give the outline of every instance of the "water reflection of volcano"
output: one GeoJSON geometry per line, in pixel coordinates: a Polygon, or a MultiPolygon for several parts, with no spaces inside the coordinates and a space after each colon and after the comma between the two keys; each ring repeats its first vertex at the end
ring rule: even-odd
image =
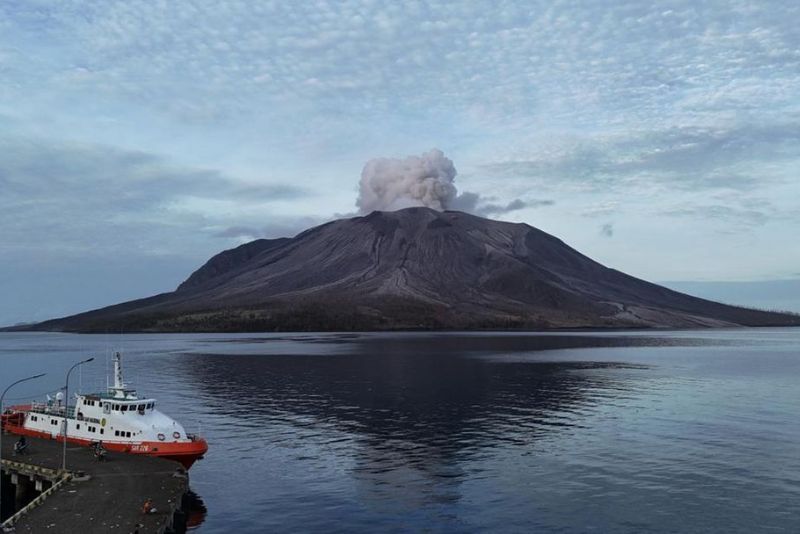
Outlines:
{"type": "MultiPolygon", "coordinates": [[[[600,403],[631,388],[630,378],[623,374],[592,369],[617,365],[536,360],[499,361],[465,356],[596,344],[596,338],[544,336],[540,338],[498,337],[490,341],[468,337],[404,337],[370,336],[352,343],[344,353],[339,346],[336,355],[321,355],[317,344],[307,356],[271,354],[269,343],[264,343],[264,355],[232,355],[228,346],[225,355],[200,355],[187,359],[186,377],[207,391],[221,420],[233,421],[242,433],[256,433],[255,443],[287,438],[287,425],[325,447],[339,447],[336,441],[351,440],[354,446],[341,449],[355,461],[350,469],[356,479],[368,485],[370,498],[432,501],[427,491],[436,491],[433,500],[458,499],[458,493],[452,490],[461,478],[463,461],[480,457],[502,447],[532,447],[556,432],[567,432],[600,403]],[[270,432],[281,427],[281,436],[270,432]]],[[[599,345],[614,346],[613,337],[603,337],[599,345]]]]}

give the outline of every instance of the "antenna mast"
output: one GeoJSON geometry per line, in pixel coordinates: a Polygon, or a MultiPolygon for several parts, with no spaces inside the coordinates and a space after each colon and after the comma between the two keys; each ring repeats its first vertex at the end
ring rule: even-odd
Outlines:
{"type": "Polygon", "coordinates": [[[134,390],[128,388],[124,381],[123,375],[122,356],[120,352],[116,352],[114,356],[114,386],[108,388],[109,392],[113,392],[113,395],[117,398],[126,398],[130,394],[135,394],[134,390]]]}

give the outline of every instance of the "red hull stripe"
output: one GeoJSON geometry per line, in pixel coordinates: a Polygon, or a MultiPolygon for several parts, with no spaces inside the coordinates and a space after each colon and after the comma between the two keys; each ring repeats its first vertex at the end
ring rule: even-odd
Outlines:
{"type": "MultiPolygon", "coordinates": [[[[203,438],[199,438],[194,441],[188,442],[139,442],[135,443],[125,442],[117,442],[102,440],[104,448],[110,451],[161,457],[179,462],[189,469],[193,463],[207,452],[208,448],[207,442],[203,438]]],[[[2,427],[10,433],[44,439],[53,439],[59,442],[63,442],[62,436],[53,437],[50,433],[29,429],[12,423],[7,419],[2,427]]],[[[68,436],[66,442],[87,447],[97,440],[87,440],[68,436]]]]}

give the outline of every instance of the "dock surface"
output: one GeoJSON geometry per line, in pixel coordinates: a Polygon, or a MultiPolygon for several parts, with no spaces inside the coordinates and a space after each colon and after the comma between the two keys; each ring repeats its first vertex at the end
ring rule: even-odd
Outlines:
{"type": "MultiPolygon", "coordinates": [[[[178,463],[154,457],[109,452],[107,460],[102,462],[96,460],[91,449],[67,444],[67,470],[77,475],[51,494],[43,503],[26,514],[14,527],[14,533],[79,533],[83,534],[120,533],[163,533],[172,522],[172,515],[188,488],[188,476],[178,463]],[[146,515],[142,513],[142,506],[149,497],[157,512],[146,515]]],[[[3,434],[2,460],[59,471],[62,463],[62,443],[53,440],[29,439],[29,455],[12,456],[13,446],[18,437],[10,434],[3,434]]]]}

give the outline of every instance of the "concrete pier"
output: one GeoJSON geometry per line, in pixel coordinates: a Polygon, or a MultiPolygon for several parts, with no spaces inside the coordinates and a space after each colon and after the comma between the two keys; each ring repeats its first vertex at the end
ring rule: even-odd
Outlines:
{"type": "Polygon", "coordinates": [[[188,475],[180,464],[165,459],[120,453],[109,453],[106,461],[98,462],[89,448],[68,445],[68,474],[61,473],[62,444],[52,440],[28,439],[29,455],[13,456],[13,446],[18,436],[4,433],[0,482],[3,486],[2,508],[5,514],[17,513],[2,526],[13,528],[14,533],[75,533],[88,534],[115,533],[179,533],[184,531],[182,505],[188,486],[188,475]],[[142,513],[142,505],[149,498],[157,512],[146,515],[142,513]]]}

